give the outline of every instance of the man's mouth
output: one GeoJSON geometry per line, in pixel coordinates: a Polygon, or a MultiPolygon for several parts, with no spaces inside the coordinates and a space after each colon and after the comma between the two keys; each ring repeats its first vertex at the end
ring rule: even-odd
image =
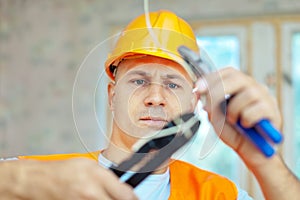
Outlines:
{"type": "Polygon", "coordinates": [[[164,128],[163,127],[164,125],[168,123],[169,122],[165,119],[160,117],[146,116],[145,117],[141,117],[139,120],[142,124],[148,126],[148,127],[152,127],[158,129],[164,128]]]}

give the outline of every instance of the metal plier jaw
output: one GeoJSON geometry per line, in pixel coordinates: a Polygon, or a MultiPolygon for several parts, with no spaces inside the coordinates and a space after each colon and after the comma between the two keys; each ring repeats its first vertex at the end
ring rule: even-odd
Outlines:
{"type": "Polygon", "coordinates": [[[161,130],[151,137],[139,140],[133,147],[133,155],[128,159],[124,161],[118,165],[113,165],[109,168],[119,177],[122,177],[129,170],[138,163],[142,161],[149,152],[155,150],[153,157],[128,178],[125,182],[133,187],[135,187],[154,171],[175,153],[179,149],[191,139],[195,135],[199,128],[200,124],[200,120],[196,117],[194,113],[188,113],[182,115],[171,121],[161,130]]]}
{"type": "Polygon", "coordinates": [[[195,74],[197,78],[199,78],[213,71],[213,68],[214,64],[204,50],[201,51],[201,56],[195,52],[191,50],[185,46],[180,46],[178,49],[179,54],[180,54],[185,62],[189,65],[190,69],[187,69],[188,71],[191,70],[195,74]]]}

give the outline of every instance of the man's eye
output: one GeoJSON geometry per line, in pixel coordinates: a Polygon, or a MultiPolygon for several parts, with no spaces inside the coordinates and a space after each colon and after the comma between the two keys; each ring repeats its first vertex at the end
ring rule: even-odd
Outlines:
{"type": "Polygon", "coordinates": [[[140,79],[132,81],[137,85],[143,85],[147,82],[145,80],[140,79]]]}
{"type": "Polygon", "coordinates": [[[180,88],[179,87],[177,84],[173,83],[168,83],[168,87],[172,89],[180,88]]]}

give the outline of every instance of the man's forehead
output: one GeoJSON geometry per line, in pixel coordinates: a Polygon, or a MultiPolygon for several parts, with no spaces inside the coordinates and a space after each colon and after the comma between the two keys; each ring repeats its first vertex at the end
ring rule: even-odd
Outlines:
{"type": "Polygon", "coordinates": [[[121,62],[118,67],[118,73],[116,74],[122,74],[127,73],[130,71],[137,71],[140,73],[149,74],[151,70],[155,68],[156,66],[160,66],[159,69],[162,73],[165,73],[165,76],[172,78],[173,75],[169,73],[177,73],[177,74],[182,76],[188,80],[188,81],[192,81],[188,74],[182,66],[176,62],[171,60],[153,56],[147,56],[149,55],[141,57],[132,59],[126,59],[121,62]]]}

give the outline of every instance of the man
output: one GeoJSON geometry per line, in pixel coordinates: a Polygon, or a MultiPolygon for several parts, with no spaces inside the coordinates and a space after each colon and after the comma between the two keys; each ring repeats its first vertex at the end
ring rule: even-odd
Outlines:
{"type": "Polygon", "coordinates": [[[187,68],[182,66],[177,51],[178,45],[185,45],[194,51],[198,51],[195,37],[189,25],[170,11],[160,11],[149,14],[149,19],[144,15],[137,18],[130,23],[122,33],[105,65],[107,74],[112,79],[108,86],[109,105],[113,115],[113,124],[110,142],[107,148],[102,151],[88,154],[76,154],[44,156],[20,156],[18,161],[3,162],[0,166],[5,182],[0,182],[0,194],[7,198],[50,199],[133,199],[137,198],[143,199],[250,199],[246,194],[235,186],[230,180],[210,172],[204,171],[182,161],[169,160],[155,171],[148,178],[135,188],[134,194],[128,185],[120,182],[110,171],[105,169],[113,164],[117,164],[128,158],[131,154],[132,145],[139,139],[157,133],[167,122],[181,114],[194,110],[200,95],[213,94],[211,98],[207,98],[207,103],[205,107],[216,130],[220,130],[220,125],[215,118],[225,94],[232,96],[226,112],[226,120],[222,125],[220,138],[238,154],[257,179],[266,199],[295,199],[300,192],[300,184],[284,164],[278,154],[268,159],[247,139],[237,132],[232,126],[239,118],[245,127],[251,127],[261,119],[266,118],[270,120],[275,127],[280,128],[281,124],[280,116],[276,102],[264,87],[255,82],[251,77],[231,68],[227,68],[210,74],[194,83],[194,76],[187,68]],[[83,159],[68,159],[86,157],[97,161],[102,166],[97,166],[94,162],[83,159]],[[54,162],[48,162],[40,163],[33,160],[54,160],[54,162]],[[37,187],[36,191],[31,189],[37,187]]]}

